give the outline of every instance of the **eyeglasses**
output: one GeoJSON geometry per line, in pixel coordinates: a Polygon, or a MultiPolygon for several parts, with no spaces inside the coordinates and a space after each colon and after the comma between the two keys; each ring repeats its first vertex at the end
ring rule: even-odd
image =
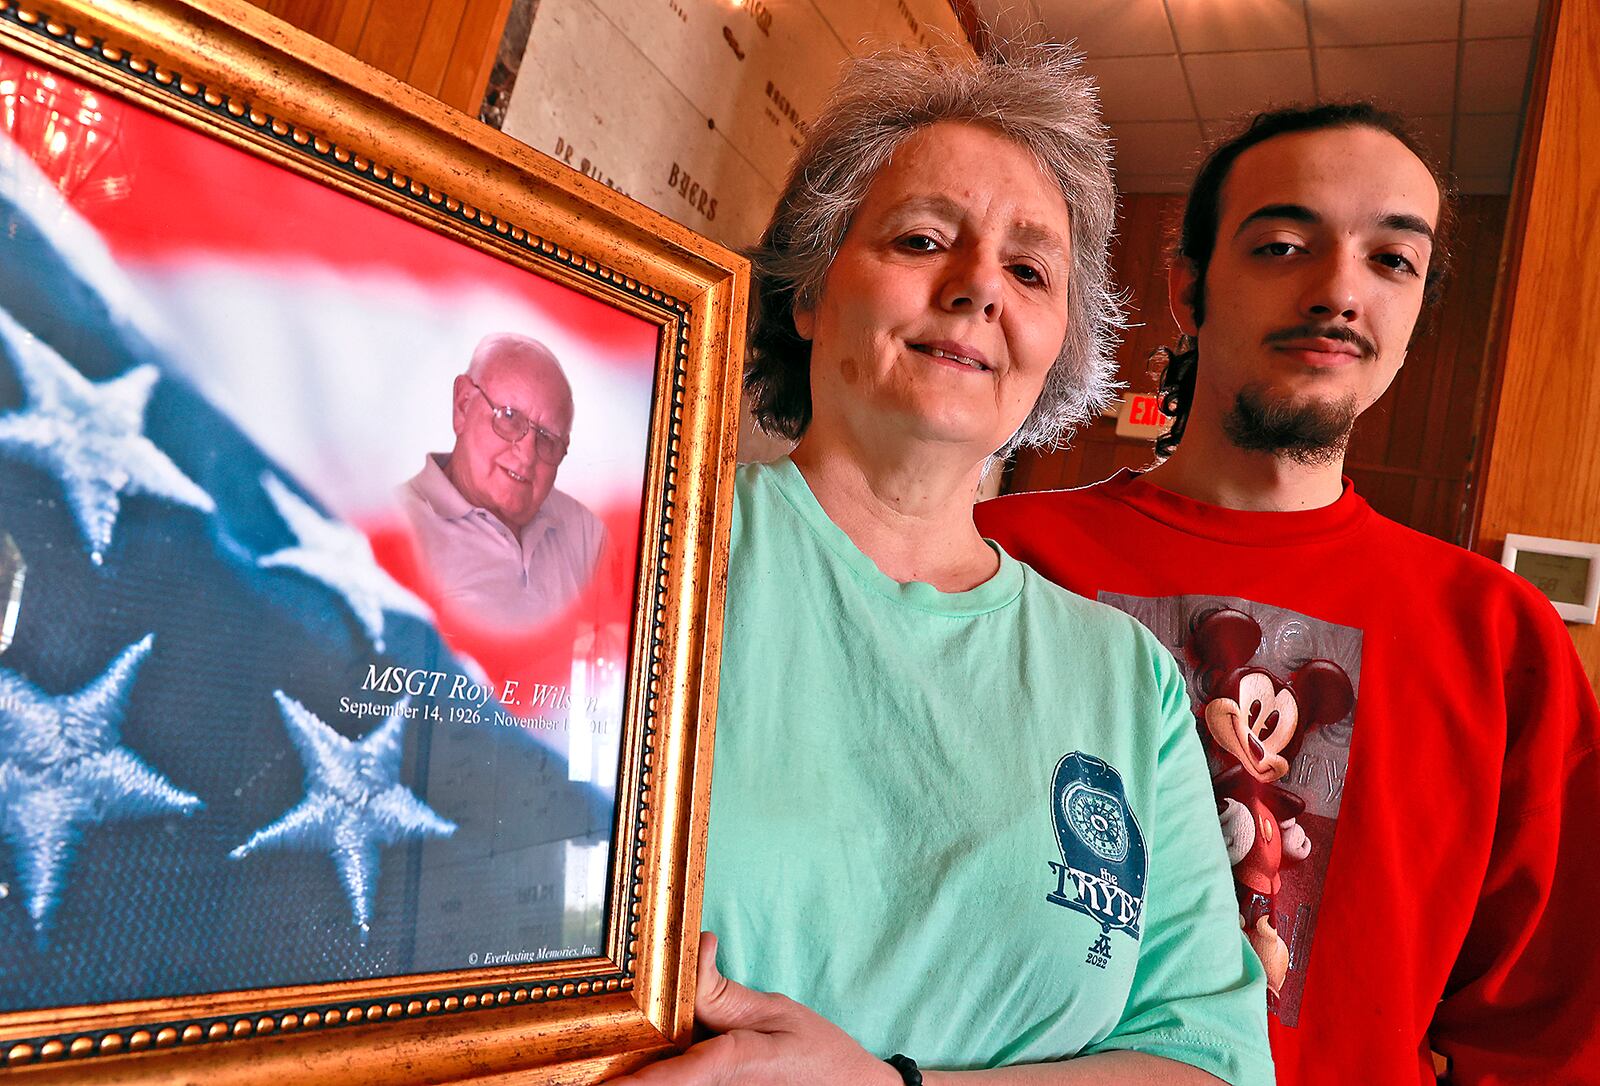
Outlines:
{"type": "Polygon", "coordinates": [[[569,438],[552,432],[534,423],[528,415],[513,407],[495,404],[478,384],[469,379],[469,383],[477,390],[492,410],[491,419],[491,428],[498,437],[510,443],[518,442],[531,431],[535,434],[534,450],[539,460],[551,464],[560,464],[568,452],[569,438]]]}

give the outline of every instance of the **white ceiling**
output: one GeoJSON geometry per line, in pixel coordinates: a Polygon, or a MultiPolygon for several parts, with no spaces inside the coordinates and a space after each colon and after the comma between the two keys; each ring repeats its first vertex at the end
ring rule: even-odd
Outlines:
{"type": "Polygon", "coordinates": [[[1119,187],[1128,192],[1181,192],[1206,143],[1230,129],[1240,117],[1275,104],[1336,97],[1372,98],[1406,115],[1466,193],[1508,193],[1531,63],[1538,0],[975,0],[977,11],[994,33],[1007,38],[1074,40],[1087,56],[1086,67],[1101,86],[1105,113],[1117,139],[1119,187]]]}

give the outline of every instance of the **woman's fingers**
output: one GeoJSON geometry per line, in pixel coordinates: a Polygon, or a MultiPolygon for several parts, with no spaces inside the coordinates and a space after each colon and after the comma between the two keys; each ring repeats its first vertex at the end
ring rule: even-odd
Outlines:
{"type": "Polygon", "coordinates": [[[696,1021],[718,1034],[675,1056],[614,1081],[619,1086],[735,1086],[756,1081],[767,1086],[816,1086],[821,1083],[866,1083],[898,1077],[893,1071],[860,1048],[847,1034],[821,1016],[785,996],[753,990],[724,977],[716,965],[717,937],[703,932],[697,980],[696,1021]]]}
{"type": "Polygon", "coordinates": [[[706,931],[701,936],[695,1015],[698,1024],[719,1034],[745,1029],[768,1033],[781,1031],[799,1008],[797,1004],[783,996],[753,990],[724,977],[716,966],[717,936],[706,931]]]}

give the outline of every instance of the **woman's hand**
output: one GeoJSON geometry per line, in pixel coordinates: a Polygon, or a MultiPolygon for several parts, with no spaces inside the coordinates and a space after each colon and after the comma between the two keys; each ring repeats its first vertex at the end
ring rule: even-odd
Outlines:
{"type": "MultiPolygon", "coordinates": [[[[902,1086],[901,1074],[866,1051],[841,1028],[788,997],[752,990],[723,977],[715,966],[716,936],[702,932],[697,980],[696,1023],[719,1034],[679,1054],[612,1081],[610,1086],[902,1086]]],[[[955,1074],[956,1079],[999,1086],[1064,1086],[1070,1083],[1139,1086],[1222,1085],[1220,1080],[1196,1068],[1141,1053],[1112,1051],[1063,1062],[955,1074]]],[[[948,1082],[952,1075],[927,1071],[929,1085],[948,1082]]]]}
{"type": "Polygon", "coordinates": [[[716,936],[702,932],[695,1011],[698,1024],[718,1034],[675,1056],[613,1081],[614,1086],[731,1086],[742,1083],[760,1083],[764,1086],[828,1086],[835,1083],[868,1086],[900,1086],[899,1073],[867,1052],[840,1028],[800,1004],[784,996],[756,991],[724,978],[716,968],[716,936]]]}

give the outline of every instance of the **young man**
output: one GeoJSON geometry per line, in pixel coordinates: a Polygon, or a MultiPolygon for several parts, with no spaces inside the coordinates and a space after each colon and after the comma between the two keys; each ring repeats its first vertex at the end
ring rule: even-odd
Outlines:
{"type": "Polygon", "coordinates": [[[1264,115],[1205,161],[1191,192],[1169,287],[1183,338],[1170,354],[1162,388],[1174,422],[1159,466],[1076,491],[1012,496],[979,507],[978,525],[1013,554],[1068,587],[1126,610],[1149,625],[1182,663],[1210,764],[1246,932],[1269,973],[1272,1039],[1280,1084],[1432,1083],[1439,1052],[1454,1083],[1600,1083],[1600,955],[1589,913],[1600,857],[1600,711],[1561,620],[1533,587],[1487,560],[1378,517],[1341,477],[1345,443],[1355,418],[1381,396],[1401,365],[1418,316],[1440,280],[1443,187],[1397,119],[1365,105],[1329,105],[1264,115]]]}

